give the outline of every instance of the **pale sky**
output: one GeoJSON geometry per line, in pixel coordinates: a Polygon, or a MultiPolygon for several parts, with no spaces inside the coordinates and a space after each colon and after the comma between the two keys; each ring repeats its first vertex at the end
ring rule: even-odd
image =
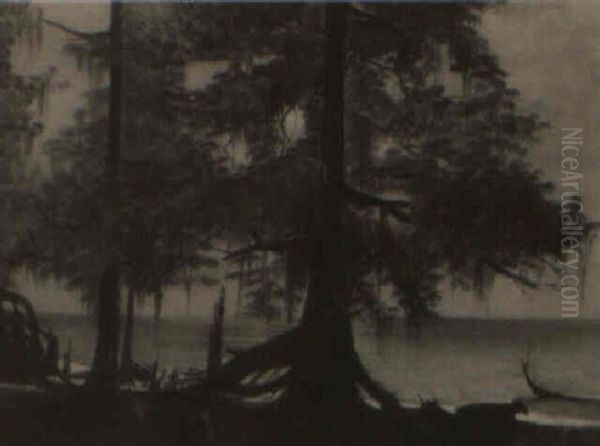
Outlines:
{"type": "MultiPolygon", "coordinates": [[[[560,178],[560,141],[562,127],[582,127],[584,131],[584,147],[581,158],[586,213],[600,221],[600,197],[594,194],[600,185],[600,151],[598,145],[600,130],[600,18],[600,1],[563,0],[551,2],[519,2],[490,9],[483,16],[482,29],[510,76],[510,83],[521,91],[523,107],[538,111],[544,119],[551,121],[552,128],[544,133],[541,143],[532,152],[532,163],[543,170],[547,179],[558,182],[560,178]]],[[[61,52],[69,37],[57,29],[45,26],[42,46],[33,55],[23,42],[14,50],[14,66],[21,73],[39,72],[52,65],[57,68],[56,82],[67,81],[69,86],[52,90],[43,120],[45,128],[42,139],[53,136],[62,127],[71,124],[74,110],[81,104],[83,93],[90,87],[87,74],[78,72],[73,59],[61,52]]],[[[560,317],[560,296],[556,291],[540,290],[526,294],[507,280],[499,279],[486,302],[479,301],[469,293],[444,290],[445,296],[440,307],[441,314],[471,317],[560,317]]],[[[108,27],[108,9],[106,4],[47,4],[43,6],[46,17],[82,30],[102,30],[108,27]]],[[[31,298],[38,311],[79,310],[78,300],[54,284],[36,284],[23,277],[19,289],[31,298]]],[[[600,317],[600,279],[594,273],[600,266],[600,251],[596,250],[590,259],[588,285],[581,311],[582,317],[600,317]]],[[[194,313],[206,315],[219,290],[215,288],[198,292],[194,313]]],[[[179,289],[166,296],[165,314],[183,314],[185,298],[179,289]]],[[[235,296],[235,286],[229,286],[228,295],[235,296]]]]}

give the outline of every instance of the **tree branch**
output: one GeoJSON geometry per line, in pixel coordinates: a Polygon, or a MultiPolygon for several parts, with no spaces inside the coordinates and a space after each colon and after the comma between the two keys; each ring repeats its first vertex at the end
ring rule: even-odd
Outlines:
{"type": "Polygon", "coordinates": [[[354,113],[354,117],[355,116],[362,119],[366,121],[373,126],[378,130],[385,132],[389,132],[389,126],[383,123],[378,121],[372,117],[372,116],[367,113],[363,111],[357,111],[355,112],[354,113]]]}
{"type": "Polygon", "coordinates": [[[401,199],[390,199],[382,198],[378,196],[365,193],[346,185],[345,190],[346,198],[353,203],[362,206],[368,206],[379,207],[392,215],[401,222],[406,223],[411,223],[411,219],[406,211],[410,204],[408,201],[401,199]]]}
{"type": "Polygon", "coordinates": [[[224,260],[233,260],[256,251],[274,251],[276,252],[289,250],[291,247],[299,245],[306,241],[306,237],[302,236],[297,236],[295,237],[291,237],[284,239],[278,240],[260,241],[239,250],[229,252],[224,258],[224,260]]]}
{"type": "Polygon", "coordinates": [[[295,163],[302,163],[306,166],[312,168],[317,172],[320,167],[315,160],[310,157],[293,153],[285,153],[285,154],[270,158],[257,164],[253,164],[245,167],[242,171],[235,174],[234,172],[234,179],[240,179],[247,178],[252,175],[262,173],[262,171],[278,167],[278,163],[286,163],[290,162],[295,163]]]}
{"type": "Polygon", "coordinates": [[[291,373],[287,372],[272,380],[264,383],[256,384],[239,384],[232,386],[229,390],[239,395],[246,397],[260,396],[266,393],[279,390],[287,385],[291,379],[291,373]]]}
{"type": "Polygon", "coordinates": [[[484,262],[492,269],[499,274],[503,275],[529,288],[533,289],[538,288],[541,284],[533,281],[529,279],[494,262],[488,260],[484,262]]]}
{"type": "Polygon", "coordinates": [[[69,34],[83,39],[90,40],[100,37],[109,37],[109,31],[86,32],[74,29],[67,26],[61,23],[52,20],[46,19],[42,19],[42,22],[46,24],[61,30],[69,34]]]}
{"type": "Polygon", "coordinates": [[[291,358],[292,352],[296,351],[297,343],[301,338],[300,329],[296,328],[278,335],[265,343],[248,349],[242,352],[224,364],[215,372],[214,376],[208,380],[203,384],[209,386],[213,385],[217,388],[226,390],[238,385],[240,381],[251,373],[272,368],[288,366],[291,358]]]}
{"type": "Polygon", "coordinates": [[[396,410],[400,408],[398,400],[394,394],[386,390],[383,385],[373,379],[363,365],[358,355],[354,354],[355,372],[357,375],[357,380],[360,386],[372,397],[380,404],[382,409],[391,410],[396,410]]]}
{"type": "Polygon", "coordinates": [[[366,21],[371,21],[376,22],[379,26],[383,26],[389,28],[394,31],[404,34],[405,30],[394,22],[370,10],[363,5],[352,3],[350,6],[350,10],[359,17],[360,17],[366,21]]]}

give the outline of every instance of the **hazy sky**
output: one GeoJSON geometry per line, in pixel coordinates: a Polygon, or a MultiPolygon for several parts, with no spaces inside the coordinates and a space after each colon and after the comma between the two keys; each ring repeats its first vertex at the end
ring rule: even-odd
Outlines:
{"type": "MultiPolygon", "coordinates": [[[[600,102],[600,1],[565,0],[552,2],[524,2],[494,7],[484,14],[481,27],[510,76],[510,83],[521,91],[523,107],[538,112],[553,125],[545,132],[540,143],[532,152],[532,163],[543,170],[545,177],[557,183],[560,179],[560,141],[562,127],[582,127],[584,131],[584,148],[580,157],[586,210],[594,219],[600,220],[600,197],[595,194],[600,186],[600,152],[598,148],[600,102]]],[[[86,74],[78,72],[74,60],[62,52],[63,44],[69,40],[64,32],[45,26],[42,46],[33,55],[24,43],[14,51],[14,65],[20,72],[30,73],[42,70],[53,64],[57,69],[56,82],[68,81],[68,87],[53,90],[43,119],[45,127],[43,139],[55,135],[58,130],[71,122],[73,113],[81,103],[82,95],[90,85],[86,74]]],[[[486,302],[479,301],[468,293],[447,291],[440,308],[443,314],[462,316],[517,317],[560,317],[560,296],[556,291],[540,290],[526,294],[506,280],[499,279],[486,302]]],[[[101,4],[45,4],[45,16],[82,30],[102,30],[108,26],[108,7],[101,4]]],[[[78,309],[77,299],[52,284],[36,285],[28,280],[23,280],[21,290],[32,298],[39,311],[55,311],[66,308],[78,309]]],[[[582,317],[600,317],[600,300],[596,297],[600,288],[600,279],[593,274],[600,266],[600,256],[595,252],[590,260],[587,297],[582,307],[582,317]]],[[[166,314],[180,314],[184,308],[182,292],[176,291],[168,297],[165,307],[166,314]]],[[[193,312],[207,313],[211,299],[200,299],[193,312]]],[[[214,297],[219,292],[215,289],[202,292],[214,297]]],[[[233,297],[235,290],[232,286],[228,294],[233,297]]]]}

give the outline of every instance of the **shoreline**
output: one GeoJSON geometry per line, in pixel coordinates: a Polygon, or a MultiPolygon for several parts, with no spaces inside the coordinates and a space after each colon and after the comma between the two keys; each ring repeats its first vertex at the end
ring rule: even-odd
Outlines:
{"type": "Polygon", "coordinates": [[[417,408],[402,407],[396,411],[357,408],[336,415],[328,421],[322,414],[312,414],[288,408],[285,412],[269,405],[245,406],[225,400],[210,403],[205,398],[193,393],[179,392],[136,393],[122,391],[110,401],[105,396],[82,391],[39,392],[28,386],[18,393],[18,386],[1,386],[0,399],[8,397],[12,388],[12,404],[0,404],[0,418],[12,431],[9,438],[2,438],[0,442],[3,446],[39,445],[39,438],[49,438],[47,444],[74,445],[136,444],[159,445],[206,445],[283,446],[353,444],[380,446],[387,445],[410,446],[414,445],[453,446],[483,445],[488,446],[590,446],[600,444],[600,426],[580,425],[540,424],[520,417],[509,424],[496,420],[485,410],[470,412],[476,418],[463,418],[460,414],[449,412],[431,402],[417,408]],[[157,432],[161,432],[161,438],[153,438],[157,432]],[[321,442],[320,434],[326,435],[321,442]]]}

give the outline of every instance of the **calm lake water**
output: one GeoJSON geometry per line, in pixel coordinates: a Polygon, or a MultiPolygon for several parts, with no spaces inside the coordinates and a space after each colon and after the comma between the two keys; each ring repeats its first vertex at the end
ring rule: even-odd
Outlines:
{"type": "MultiPolygon", "coordinates": [[[[398,322],[387,334],[378,336],[369,324],[356,324],[355,329],[357,347],[364,362],[374,377],[396,393],[405,403],[416,403],[421,399],[437,399],[440,403],[451,406],[472,402],[505,402],[519,396],[531,396],[521,373],[520,365],[530,349],[532,375],[546,386],[566,394],[600,398],[600,322],[580,320],[501,320],[438,319],[427,324],[417,338],[408,338],[402,322],[398,322]]],[[[136,361],[151,362],[158,358],[161,368],[173,369],[204,368],[207,348],[208,321],[196,318],[162,320],[158,330],[150,319],[136,319],[134,353],[136,361]]],[[[43,314],[40,318],[43,327],[52,329],[59,337],[61,352],[65,350],[70,338],[72,343],[72,357],[75,362],[89,363],[92,357],[95,338],[94,320],[85,316],[71,315],[43,314]]],[[[246,321],[238,327],[226,323],[225,346],[243,348],[261,341],[282,328],[246,321]]]]}

